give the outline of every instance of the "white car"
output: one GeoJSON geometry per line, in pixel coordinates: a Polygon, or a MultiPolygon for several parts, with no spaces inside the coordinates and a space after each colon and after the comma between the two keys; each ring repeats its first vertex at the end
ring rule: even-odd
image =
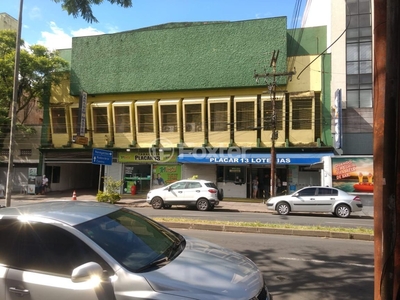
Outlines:
{"type": "Polygon", "coordinates": [[[349,217],[352,211],[353,212],[361,211],[363,206],[360,197],[355,195],[351,195],[337,188],[316,186],[310,186],[301,189],[293,193],[294,194],[272,197],[266,203],[268,209],[275,210],[281,215],[286,215],[292,212],[322,212],[324,213],[329,212],[336,216],[344,218],[349,217]]]}
{"type": "Polygon", "coordinates": [[[205,211],[214,209],[215,206],[219,204],[219,201],[223,199],[222,190],[220,192],[213,181],[193,179],[188,179],[186,180],[181,180],[161,188],[150,190],[147,195],[147,203],[151,204],[154,209],[169,208],[173,205],[178,205],[195,206],[198,210],[205,211]]]}

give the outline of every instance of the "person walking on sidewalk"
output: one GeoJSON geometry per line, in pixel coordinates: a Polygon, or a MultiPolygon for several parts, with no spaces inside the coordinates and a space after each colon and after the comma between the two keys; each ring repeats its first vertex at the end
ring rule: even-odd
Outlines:
{"type": "Polygon", "coordinates": [[[259,181],[258,180],[258,176],[257,176],[253,179],[252,184],[252,198],[257,198],[258,190],[259,181]]]}
{"type": "Polygon", "coordinates": [[[43,196],[46,192],[46,190],[48,186],[48,178],[45,176],[47,175],[43,175],[41,186],[41,188],[40,192],[43,196]]]}

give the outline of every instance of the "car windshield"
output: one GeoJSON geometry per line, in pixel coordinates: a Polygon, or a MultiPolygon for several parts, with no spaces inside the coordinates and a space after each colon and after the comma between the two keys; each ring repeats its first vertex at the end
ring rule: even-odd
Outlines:
{"type": "Polygon", "coordinates": [[[75,228],[82,232],[107,252],[111,256],[129,271],[138,272],[146,270],[150,267],[154,267],[160,263],[165,263],[173,259],[184,249],[185,241],[182,236],[172,231],[148,218],[125,208],[101,217],[75,226],[75,228]]]}

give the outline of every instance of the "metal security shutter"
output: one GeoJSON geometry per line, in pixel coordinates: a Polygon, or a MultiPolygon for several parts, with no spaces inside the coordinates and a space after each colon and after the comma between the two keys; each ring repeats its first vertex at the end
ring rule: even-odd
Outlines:
{"type": "Polygon", "coordinates": [[[216,165],[209,164],[200,164],[202,165],[194,164],[186,164],[182,166],[182,179],[184,179],[192,177],[193,175],[197,175],[198,179],[202,179],[209,180],[215,182],[216,182],[216,165]]]}

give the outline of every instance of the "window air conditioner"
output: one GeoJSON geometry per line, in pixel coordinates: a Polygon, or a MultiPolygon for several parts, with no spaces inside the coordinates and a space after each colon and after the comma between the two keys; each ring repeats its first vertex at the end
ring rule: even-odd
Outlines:
{"type": "Polygon", "coordinates": [[[186,132],[195,132],[196,130],[196,123],[192,122],[193,123],[186,123],[186,132]]]}
{"type": "Polygon", "coordinates": [[[165,125],[167,126],[163,126],[163,132],[175,132],[176,130],[175,131],[175,126],[173,125],[165,125]]]}

